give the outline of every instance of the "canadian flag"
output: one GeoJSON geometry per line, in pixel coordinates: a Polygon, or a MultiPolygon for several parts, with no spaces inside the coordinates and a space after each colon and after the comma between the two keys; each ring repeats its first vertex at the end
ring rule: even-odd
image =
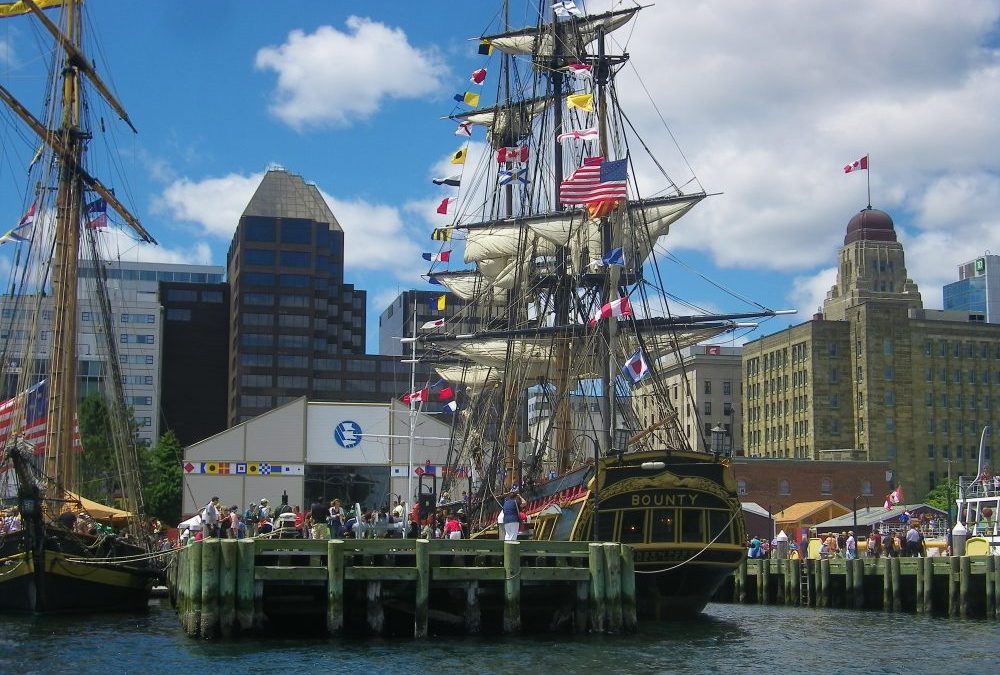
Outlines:
{"type": "Polygon", "coordinates": [[[894,491],[887,495],[884,504],[884,508],[887,510],[891,510],[892,506],[903,503],[904,498],[901,486],[899,486],[894,491]]]}
{"type": "Polygon", "coordinates": [[[843,169],[844,173],[849,173],[855,171],[864,170],[868,170],[868,155],[867,155],[857,160],[850,164],[845,165],[843,169]]]}
{"type": "Polygon", "coordinates": [[[428,391],[426,387],[419,390],[408,394],[403,394],[402,400],[405,405],[413,405],[411,404],[422,402],[427,400],[428,391]]]}
{"type": "Polygon", "coordinates": [[[529,150],[528,146],[522,146],[518,147],[501,147],[496,152],[496,158],[498,163],[504,163],[508,162],[515,163],[527,163],[529,155],[529,150]]]}
{"type": "Polygon", "coordinates": [[[588,323],[589,328],[593,328],[600,320],[623,316],[632,316],[632,309],[627,297],[623,297],[604,305],[592,318],[588,323]]]}

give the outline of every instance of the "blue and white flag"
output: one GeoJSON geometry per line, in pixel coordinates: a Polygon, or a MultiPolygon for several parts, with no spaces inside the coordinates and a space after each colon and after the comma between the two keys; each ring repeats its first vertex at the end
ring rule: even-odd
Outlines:
{"type": "Polygon", "coordinates": [[[640,349],[635,352],[626,362],[622,367],[622,371],[630,380],[634,384],[640,381],[650,374],[650,369],[640,349]]]}
{"type": "Polygon", "coordinates": [[[529,180],[527,174],[527,167],[525,167],[514,171],[516,170],[501,170],[499,174],[499,185],[504,186],[508,185],[515,181],[525,185],[529,184],[529,180]]]}

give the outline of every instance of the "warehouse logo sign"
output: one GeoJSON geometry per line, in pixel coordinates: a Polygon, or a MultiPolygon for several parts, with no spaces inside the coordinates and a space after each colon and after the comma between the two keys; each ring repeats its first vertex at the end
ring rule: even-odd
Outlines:
{"type": "Polygon", "coordinates": [[[362,429],[360,425],[353,421],[343,421],[337,425],[334,431],[334,438],[338,445],[346,449],[350,449],[354,448],[360,444],[362,440],[362,429]]]}

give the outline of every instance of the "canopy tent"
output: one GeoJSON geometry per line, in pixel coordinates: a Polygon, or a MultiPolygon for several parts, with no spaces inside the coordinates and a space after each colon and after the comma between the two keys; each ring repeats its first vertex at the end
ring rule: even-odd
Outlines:
{"type": "Polygon", "coordinates": [[[65,499],[67,504],[73,512],[79,515],[84,512],[97,521],[101,523],[116,526],[124,526],[132,515],[131,513],[111,506],[104,505],[66,490],[65,499]]]}

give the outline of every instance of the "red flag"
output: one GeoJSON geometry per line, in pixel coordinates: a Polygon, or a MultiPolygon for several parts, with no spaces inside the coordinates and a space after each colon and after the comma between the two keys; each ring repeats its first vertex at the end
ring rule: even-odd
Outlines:
{"type": "Polygon", "coordinates": [[[848,165],[845,165],[843,169],[844,173],[849,173],[855,171],[864,170],[868,170],[868,155],[865,156],[848,165]]]}
{"type": "Polygon", "coordinates": [[[632,316],[632,310],[629,301],[627,297],[623,297],[604,305],[593,317],[588,323],[588,326],[592,328],[601,320],[622,316],[632,316]]]}
{"type": "Polygon", "coordinates": [[[503,147],[498,149],[496,153],[497,163],[503,163],[511,162],[514,163],[527,163],[529,155],[529,148],[526,146],[518,147],[503,147]]]}
{"type": "Polygon", "coordinates": [[[454,393],[454,389],[448,386],[446,386],[439,390],[436,395],[439,402],[448,402],[454,399],[455,395],[454,393]]]}
{"type": "Polygon", "coordinates": [[[405,405],[411,405],[414,403],[422,402],[427,400],[427,388],[423,388],[419,390],[408,394],[403,394],[402,400],[405,405]]]}
{"type": "Polygon", "coordinates": [[[444,198],[439,205],[435,211],[439,214],[446,215],[448,211],[448,205],[452,198],[444,198]]]}
{"type": "Polygon", "coordinates": [[[470,79],[471,82],[477,85],[482,85],[485,80],[487,75],[487,71],[484,67],[480,69],[476,70],[471,74],[470,79]]]}

